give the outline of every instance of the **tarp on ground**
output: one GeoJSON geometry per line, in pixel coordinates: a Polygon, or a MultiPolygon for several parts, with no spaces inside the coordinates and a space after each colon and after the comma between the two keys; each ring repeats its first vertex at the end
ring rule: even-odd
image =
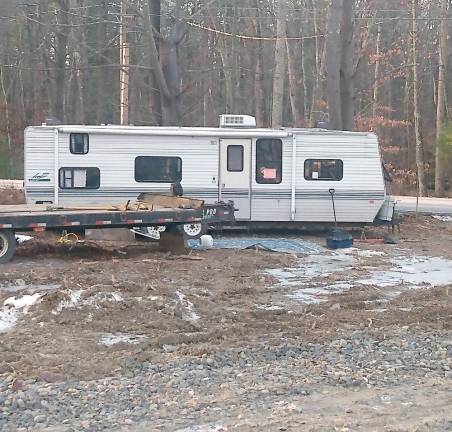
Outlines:
{"type": "MultiPolygon", "coordinates": [[[[215,238],[213,244],[213,249],[257,249],[283,253],[318,253],[325,249],[315,243],[301,239],[284,239],[270,238],[248,237],[232,237],[230,238],[215,238]]],[[[189,240],[188,243],[189,247],[196,250],[199,249],[203,249],[199,240],[189,240]]]]}

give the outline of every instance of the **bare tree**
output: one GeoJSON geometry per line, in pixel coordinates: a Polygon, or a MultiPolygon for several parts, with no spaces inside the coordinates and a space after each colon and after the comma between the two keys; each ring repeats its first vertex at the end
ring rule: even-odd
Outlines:
{"type": "Polygon", "coordinates": [[[341,54],[340,77],[341,104],[342,120],[342,130],[353,130],[354,126],[354,53],[353,36],[354,32],[353,25],[353,8],[354,0],[343,0],[342,20],[341,29],[341,54]]]}
{"type": "Polygon", "coordinates": [[[447,10],[447,0],[441,0],[441,15],[438,54],[438,74],[437,97],[436,133],[435,164],[435,191],[436,195],[441,196],[444,194],[444,165],[441,139],[441,134],[446,118],[446,69],[447,55],[448,33],[446,20],[447,10]]]}
{"type": "Polygon", "coordinates": [[[328,25],[328,32],[326,40],[326,61],[327,83],[327,91],[329,118],[330,127],[334,129],[341,130],[343,125],[341,95],[341,27],[343,4],[344,0],[332,0],[331,3],[328,25]]]}
{"type": "Polygon", "coordinates": [[[420,92],[418,55],[418,31],[417,12],[418,0],[412,0],[412,50],[413,72],[413,86],[414,108],[414,127],[415,131],[416,153],[417,176],[418,182],[418,192],[420,196],[426,196],[425,171],[424,173],[425,165],[423,144],[421,134],[420,92]]]}
{"type": "Polygon", "coordinates": [[[286,9],[285,0],[276,0],[276,12],[277,16],[276,21],[276,35],[274,63],[275,64],[273,76],[272,109],[271,124],[273,128],[281,127],[283,123],[283,119],[284,83],[286,75],[287,65],[286,44],[285,40],[286,36],[286,9]]]}

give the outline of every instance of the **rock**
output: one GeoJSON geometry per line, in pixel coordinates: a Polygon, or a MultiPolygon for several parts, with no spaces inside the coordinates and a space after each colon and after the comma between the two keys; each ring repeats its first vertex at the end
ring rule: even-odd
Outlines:
{"type": "Polygon", "coordinates": [[[37,423],[43,423],[45,422],[47,417],[44,415],[41,414],[34,417],[34,422],[37,423]]]}
{"type": "Polygon", "coordinates": [[[23,389],[24,387],[24,383],[22,380],[18,379],[14,379],[14,380],[12,383],[11,390],[17,392],[23,389]]]}
{"type": "Polygon", "coordinates": [[[176,349],[177,348],[173,345],[167,344],[163,344],[162,349],[163,347],[163,350],[167,353],[173,353],[176,349]]]}
{"type": "Polygon", "coordinates": [[[39,379],[49,383],[54,383],[61,382],[66,380],[66,378],[64,375],[57,373],[44,371],[39,375],[39,379]]]}
{"type": "Polygon", "coordinates": [[[22,399],[18,398],[16,401],[17,406],[20,410],[24,410],[26,409],[26,405],[24,401],[22,399]]]}

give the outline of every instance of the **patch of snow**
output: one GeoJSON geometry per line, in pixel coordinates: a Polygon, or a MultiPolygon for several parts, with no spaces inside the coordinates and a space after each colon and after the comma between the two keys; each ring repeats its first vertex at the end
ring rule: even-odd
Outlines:
{"type": "Polygon", "coordinates": [[[12,330],[15,326],[18,319],[18,313],[16,310],[8,308],[4,308],[3,310],[0,310],[0,333],[4,333],[9,331],[12,330]]]}
{"type": "Polygon", "coordinates": [[[367,257],[384,256],[386,256],[386,253],[382,251],[381,251],[358,249],[359,250],[355,253],[359,256],[363,257],[367,257]]]}
{"type": "Polygon", "coordinates": [[[4,306],[8,306],[15,309],[23,309],[22,312],[26,314],[31,306],[40,301],[40,300],[43,295],[44,294],[36,293],[32,295],[25,295],[21,297],[15,298],[17,297],[10,297],[4,301],[4,306]]]}
{"type": "Polygon", "coordinates": [[[100,292],[90,296],[83,298],[83,294],[88,293],[87,291],[79,290],[67,290],[66,292],[67,298],[61,301],[58,305],[54,313],[58,313],[65,309],[80,309],[84,307],[91,307],[95,309],[101,309],[101,303],[110,302],[119,302],[123,300],[123,296],[118,292],[100,292]]]}
{"type": "Polygon", "coordinates": [[[114,301],[118,302],[123,301],[123,297],[120,293],[116,292],[115,292],[111,293],[111,294],[113,301],[114,301]]]}
{"type": "Polygon", "coordinates": [[[20,235],[16,234],[16,240],[18,244],[22,244],[29,241],[33,240],[34,238],[30,236],[24,235],[20,235]]]}
{"type": "Polygon", "coordinates": [[[80,290],[75,291],[71,290],[68,290],[64,293],[66,293],[68,297],[60,302],[57,307],[56,311],[60,312],[64,309],[66,309],[75,308],[78,304],[81,298],[82,292],[84,291],[80,290]]]}
{"type": "Polygon", "coordinates": [[[10,297],[4,301],[3,307],[0,311],[0,333],[6,332],[12,330],[15,326],[19,318],[20,314],[27,314],[31,306],[39,302],[44,294],[37,293],[32,295],[27,295],[20,297],[10,297]]]}
{"type": "Polygon", "coordinates": [[[191,321],[195,321],[199,320],[200,316],[195,312],[193,303],[189,300],[187,298],[184,294],[179,291],[175,291],[178,298],[179,299],[177,303],[181,305],[183,309],[182,313],[182,317],[184,320],[191,321]]]}
{"type": "Polygon", "coordinates": [[[452,216],[442,215],[433,215],[432,217],[443,222],[452,222],[452,216]]]}
{"type": "Polygon", "coordinates": [[[145,339],[147,339],[147,336],[141,335],[128,334],[120,333],[116,333],[112,334],[107,334],[103,335],[98,343],[101,345],[110,346],[120,343],[139,344],[145,339]]]}
{"type": "Polygon", "coordinates": [[[284,308],[280,306],[276,305],[264,304],[255,304],[255,307],[260,310],[271,311],[276,311],[283,310],[284,308]]]}
{"type": "Polygon", "coordinates": [[[174,432],[225,432],[229,429],[225,426],[217,423],[213,424],[198,425],[189,427],[187,427],[182,429],[178,429],[174,432]]]}

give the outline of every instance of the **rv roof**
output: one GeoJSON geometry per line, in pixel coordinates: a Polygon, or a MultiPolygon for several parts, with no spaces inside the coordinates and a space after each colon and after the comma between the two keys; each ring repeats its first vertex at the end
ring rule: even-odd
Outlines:
{"type": "Polygon", "coordinates": [[[43,125],[38,127],[56,129],[63,133],[80,133],[99,134],[106,133],[111,134],[162,135],[197,136],[234,137],[267,137],[282,138],[291,136],[294,134],[335,134],[368,136],[370,133],[364,132],[332,131],[333,130],[317,129],[287,128],[275,129],[260,128],[244,129],[213,128],[203,127],[175,127],[125,126],[113,125],[95,126],[73,125],[61,125],[55,126],[47,125],[43,125]]]}

